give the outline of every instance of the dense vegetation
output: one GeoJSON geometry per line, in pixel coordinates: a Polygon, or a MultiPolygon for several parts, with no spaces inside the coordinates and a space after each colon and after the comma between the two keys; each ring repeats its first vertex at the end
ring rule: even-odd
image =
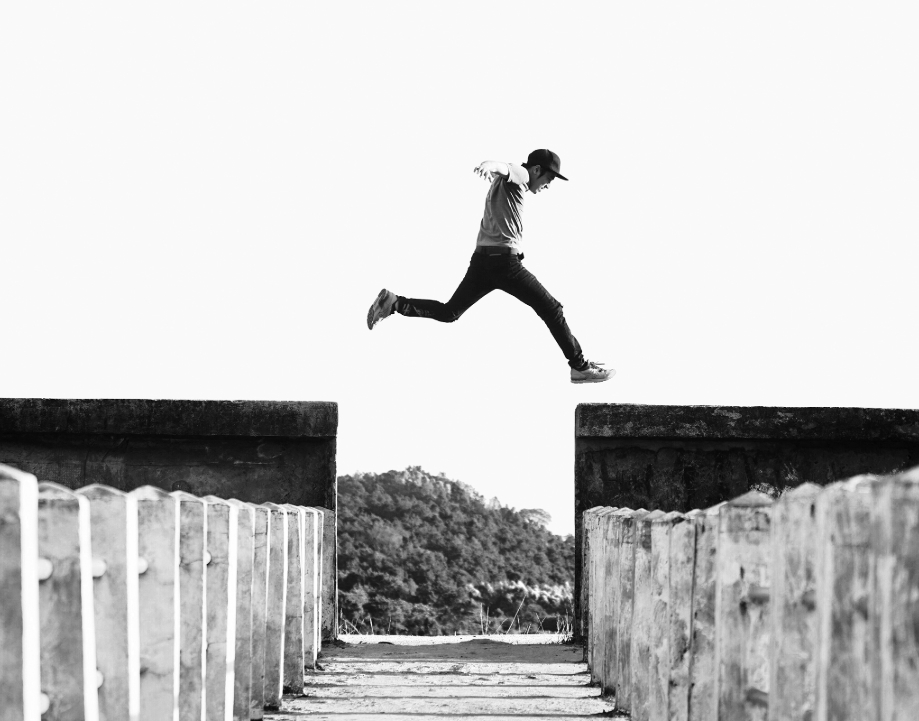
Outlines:
{"type": "Polygon", "coordinates": [[[338,477],[338,518],[340,621],[343,632],[431,635],[494,632],[512,628],[514,632],[567,630],[572,614],[574,549],[573,536],[559,537],[544,528],[550,516],[540,509],[516,510],[502,506],[495,498],[488,502],[467,485],[411,467],[403,471],[338,477]]]}

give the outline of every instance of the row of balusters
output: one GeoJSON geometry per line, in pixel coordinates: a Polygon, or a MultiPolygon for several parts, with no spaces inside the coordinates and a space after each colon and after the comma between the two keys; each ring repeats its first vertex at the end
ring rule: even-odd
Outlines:
{"type": "Polygon", "coordinates": [[[584,513],[581,598],[582,626],[592,678],[635,721],[795,720],[914,721],[919,718],[919,470],[886,476],[863,476],[821,487],[807,482],[775,499],[756,490],[711,508],[683,513],[597,506],[584,513]]]}
{"type": "Polygon", "coordinates": [[[265,708],[279,707],[283,692],[302,693],[305,674],[314,667],[322,643],[323,615],[334,609],[335,517],[327,509],[268,503],[260,505],[145,486],[126,493],[104,485],[89,485],[74,491],[6,466],[0,468],[0,720],[123,721],[245,721],[262,718],[265,708]]]}

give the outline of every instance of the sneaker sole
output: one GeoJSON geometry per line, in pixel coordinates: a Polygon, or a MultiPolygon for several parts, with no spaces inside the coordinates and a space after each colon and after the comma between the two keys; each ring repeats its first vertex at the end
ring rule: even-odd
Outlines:
{"type": "Polygon", "coordinates": [[[378,318],[375,317],[376,312],[380,310],[380,304],[384,297],[386,290],[382,289],[368,311],[367,318],[367,323],[368,329],[372,330],[377,323],[382,319],[382,315],[378,318]]]}
{"type": "Polygon", "coordinates": [[[607,377],[601,378],[594,378],[575,380],[577,379],[571,379],[571,383],[576,384],[591,383],[595,383],[604,382],[612,378],[616,373],[614,369],[609,369],[607,377]]]}

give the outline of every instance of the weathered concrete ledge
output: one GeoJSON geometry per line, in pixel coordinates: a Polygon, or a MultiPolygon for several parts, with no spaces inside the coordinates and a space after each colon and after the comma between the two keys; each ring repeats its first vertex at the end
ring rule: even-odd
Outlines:
{"type": "Polygon", "coordinates": [[[99,399],[0,399],[0,433],[44,433],[203,436],[333,437],[337,434],[338,412],[337,403],[325,402],[208,401],[192,400],[99,399]]]}
{"type": "Polygon", "coordinates": [[[335,458],[338,417],[337,404],[329,402],[219,401],[123,399],[0,399],[0,462],[74,489],[95,482],[125,491],[149,484],[171,491],[182,490],[198,496],[213,495],[256,503],[270,502],[322,507],[336,511],[336,473],[335,458]]]}
{"type": "Polygon", "coordinates": [[[613,404],[579,404],[576,413],[576,438],[607,438],[710,439],[903,441],[919,442],[919,410],[831,407],[691,406],[613,404]]]}
{"type": "Polygon", "coordinates": [[[805,482],[823,485],[864,473],[891,474],[919,464],[919,410],[907,409],[634,405],[630,404],[579,404],[575,416],[575,472],[576,614],[580,620],[581,523],[583,510],[596,506],[685,512],[695,508],[706,508],[757,488],[774,494],[805,482]]]}

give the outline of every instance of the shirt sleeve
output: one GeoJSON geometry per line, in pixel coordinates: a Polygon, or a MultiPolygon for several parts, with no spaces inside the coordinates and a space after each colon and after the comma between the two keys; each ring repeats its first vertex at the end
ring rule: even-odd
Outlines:
{"type": "Polygon", "coordinates": [[[527,170],[521,166],[513,163],[507,163],[509,171],[507,181],[522,186],[527,186],[529,181],[529,175],[527,170]]]}

